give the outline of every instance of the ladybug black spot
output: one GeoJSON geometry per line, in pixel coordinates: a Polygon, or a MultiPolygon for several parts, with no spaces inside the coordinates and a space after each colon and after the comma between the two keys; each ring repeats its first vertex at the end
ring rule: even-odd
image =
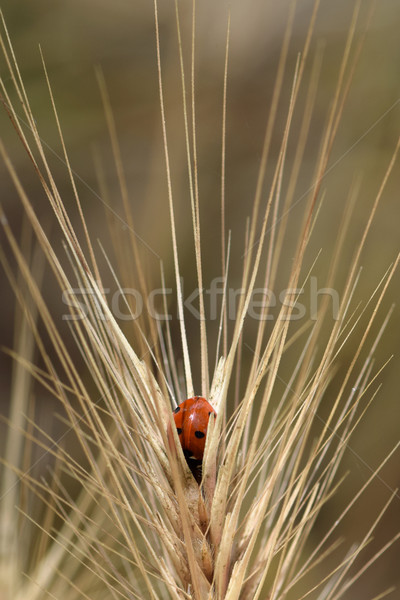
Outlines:
{"type": "Polygon", "coordinates": [[[179,405],[178,407],[174,409],[173,413],[175,414],[179,413],[181,409],[179,405]]]}
{"type": "Polygon", "coordinates": [[[201,431],[195,431],[194,435],[195,435],[196,438],[201,439],[205,437],[205,433],[201,431]]]}
{"type": "Polygon", "coordinates": [[[177,431],[178,435],[181,435],[183,430],[181,429],[183,428],[177,427],[177,431]]]}

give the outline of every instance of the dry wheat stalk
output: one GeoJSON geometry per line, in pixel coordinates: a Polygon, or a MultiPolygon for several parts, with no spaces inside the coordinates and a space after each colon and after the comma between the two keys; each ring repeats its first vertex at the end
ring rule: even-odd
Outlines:
{"type": "MultiPolygon", "coordinates": [[[[365,568],[352,569],[386,508],[366,527],[365,538],[324,572],[319,567],[339,547],[335,531],[389,459],[380,465],[314,549],[306,544],[319,513],[340,484],[339,464],[356,425],[377,392],[377,372],[372,369],[372,357],[389,318],[384,319],[376,339],[369,335],[399,258],[385,273],[365,308],[353,312],[352,300],[360,265],[360,254],[398,153],[397,144],[368,218],[344,286],[337,320],[327,319],[327,303],[321,305],[318,319],[296,330],[290,318],[298,301],[294,291],[281,309],[267,337],[265,320],[259,320],[250,366],[241,363],[249,306],[258,276],[271,289],[282,257],[288,217],[280,220],[266,238],[281,205],[285,215],[292,204],[314,105],[321,59],[317,55],[298,134],[291,130],[318,6],[316,2],[305,44],[296,68],[278,160],[263,209],[265,174],[286,63],[291,19],[283,45],[245,248],[240,302],[232,332],[227,321],[227,287],[230,252],[222,226],[222,275],[225,281],[214,373],[209,371],[210,349],[207,341],[196,145],[194,38],[191,68],[192,106],[186,104],[186,77],[180,31],[179,6],[176,2],[187,157],[199,295],[201,362],[201,393],[209,399],[219,416],[209,428],[200,487],[188,469],[176,434],[175,447],[168,445],[167,430],[174,403],[195,394],[190,349],[186,327],[170,168],[157,11],[155,7],[160,99],[176,289],[183,359],[183,378],[176,361],[168,319],[163,328],[147,314],[136,321],[139,342],[132,348],[111,310],[68,158],[50,85],[47,80],[71,186],[83,227],[83,236],[74,229],[51,171],[4,23],[1,41],[13,87],[31,132],[28,138],[2,81],[2,102],[34,166],[62,234],[72,274],[55,253],[3,145],[0,151],[37,241],[62,290],[91,289],[86,299],[86,318],[71,320],[71,330],[82,355],[82,365],[74,364],[41,292],[40,266],[29,264],[2,212],[2,226],[20,274],[16,280],[5,252],[0,256],[22,310],[19,346],[15,349],[16,371],[9,440],[5,460],[12,470],[5,469],[0,507],[2,541],[0,591],[1,600],[136,598],[241,600],[307,598],[340,599],[365,568]],[[80,463],[64,445],[56,443],[32,421],[24,424],[31,378],[36,380],[62,403],[74,435],[85,457],[80,463]],[[352,335],[360,335],[359,352],[350,364],[327,420],[319,424],[318,409],[333,375],[335,359],[352,335]],[[26,472],[22,449],[34,441],[55,458],[51,484],[26,472]],[[29,507],[21,504],[24,521],[11,508],[19,504],[21,489],[33,493],[45,509],[39,520],[31,517],[29,507]],[[304,346],[288,381],[282,381],[280,370],[287,351],[300,338],[304,346]],[[16,537],[21,527],[38,539],[35,556],[25,556],[16,537]],[[291,172],[287,174],[286,159],[289,138],[297,135],[297,152],[291,172]],[[46,370],[34,366],[32,351],[35,344],[41,354],[46,370]],[[79,485],[79,494],[72,495],[65,485],[66,474],[79,485]],[[49,355],[38,322],[37,312],[53,347],[49,355]],[[364,311],[369,318],[361,336],[356,326],[364,311]],[[241,395],[234,389],[238,371],[244,384],[241,395]],[[322,352],[318,347],[322,329],[325,337],[322,352]],[[363,348],[368,349],[366,360],[358,360],[363,348]],[[236,394],[236,406],[229,400],[236,394]]],[[[304,258],[320,202],[321,185],[360,48],[355,40],[356,9],[340,67],[337,86],[315,162],[314,184],[307,198],[287,288],[295,291],[306,278],[304,258]]],[[[104,80],[99,76],[128,225],[134,230],[116,131],[104,80]]],[[[357,188],[350,191],[348,204],[327,278],[327,286],[333,286],[357,188]]],[[[129,242],[144,297],[149,287],[134,234],[129,242]]],[[[70,316],[80,316],[82,298],[71,292],[70,316]]],[[[227,45],[224,82],[224,112],[226,107],[228,57],[227,45]]],[[[115,270],[108,264],[122,295],[124,289],[115,270]]],[[[223,114],[223,165],[225,160],[225,118],[223,114]]],[[[223,167],[221,213],[225,214],[223,167]]],[[[165,290],[163,271],[160,286],[165,290]]]]}

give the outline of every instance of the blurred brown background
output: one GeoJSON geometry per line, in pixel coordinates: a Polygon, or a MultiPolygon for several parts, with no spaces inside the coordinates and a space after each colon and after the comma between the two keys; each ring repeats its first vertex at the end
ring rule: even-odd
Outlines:
{"type": "MultiPolygon", "coordinates": [[[[101,199],[95,165],[99,163],[110,194],[109,202],[116,214],[123,215],[103,110],[95,74],[96,65],[103,71],[113,108],[134,219],[149,278],[158,283],[159,257],[166,263],[167,285],[173,286],[171,245],[161,133],[156,60],[153,2],[142,0],[34,1],[3,2],[3,10],[37,122],[66,205],[74,212],[74,200],[61,157],[61,151],[37,45],[42,47],[69,154],[91,235],[112,253],[107,227],[107,209],[101,199]]],[[[223,73],[228,7],[232,9],[227,112],[227,161],[226,168],[227,228],[232,229],[232,278],[239,282],[245,219],[251,212],[264,132],[290,2],[267,2],[260,0],[221,2],[202,0],[197,6],[197,131],[199,154],[199,179],[206,282],[220,275],[220,227],[219,216],[221,129],[223,73]]],[[[309,266],[322,248],[315,272],[322,277],[329,263],[348,192],[356,177],[362,182],[360,194],[338,280],[342,285],[352,256],[400,132],[400,5],[398,0],[381,0],[376,6],[330,160],[330,171],[323,184],[326,197],[307,256],[309,266]]],[[[399,310],[397,306],[379,349],[375,371],[393,354],[393,358],[381,376],[382,388],[355,435],[343,469],[350,471],[347,494],[362,484],[399,439],[399,310]]],[[[194,260],[183,130],[179,62],[173,1],[160,2],[160,30],[168,129],[182,271],[188,273],[188,289],[195,282],[194,260]]],[[[320,42],[325,45],[317,102],[302,172],[296,193],[299,202],[291,215],[294,223],[302,217],[302,195],[307,191],[324,122],[334,91],[353,6],[349,1],[333,2],[323,0],[318,14],[311,56],[320,42]]],[[[399,191],[400,177],[398,166],[391,177],[361,259],[363,270],[356,296],[361,303],[366,301],[398,252],[400,214],[399,191]]],[[[59,234],[40,186],[4,111],[0,115],[1,134],[19,174],[59,253],[63,252],[59,234]]],[[[356,541],[400,482],[400,453],[395,455],[343,531],[356,541]]],[[[273,138],[272,161],[277,157],[297,54],[302,50],[313,2],[298,1],[282,101],[273,138]]],[[[347,596],[364,599],[399,581],[397,564],[399,547],[394,546],[347,596]]],[[[1,164],[1,202],[18,237],[22,222],[22,209],[5,169],[1,164]]],[[[1,344],[10,347],[13,343],[14,298],[2,271],[1,344]]],[[[400,500],[398,496],[379,527],[371,553],[400,530],[400,500]]],[[[182,3],[181,16],[187,73],[189,78],[191,6],[182,3]]],[[[10,358],[0,356],[2,412],[6,410],[10,384],[10,358]]],[[[55,315],[61,315],[60,293],[49,276],[44,293],[55,315]]],[[[376,330],[400,291],[398,274],[389,289],[376,330]]],[[[339,374],[349,364],[359,341],[354,337],[339,358],[339,374]]],[[[360,38],[370,2],[362,2],[357,34],[360,38]]],[[[349,497],[344,492],[332,501],[332,511],[341,510],[349,497]]],[[[43,399],[43,414],[56,410],[52,399],[43,399]]],[[[280,282],[284,287],[286,274],[283,267],[280,282]]],[[[288,269],[292,255],[288,242],[288,269]]],[[[120,221],[121,235],[126,231],[120,221]]]]}

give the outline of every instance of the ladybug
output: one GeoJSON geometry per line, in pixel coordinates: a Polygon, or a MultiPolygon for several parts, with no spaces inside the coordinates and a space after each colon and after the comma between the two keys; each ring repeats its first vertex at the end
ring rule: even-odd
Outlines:
{"type": "Polygon", "coordinates": [[[207,431],[210,415],[216,416],[216,412],[206,399],[199,396],[195,396],[184,401],[174,410],[173,415],[174,420],[177,430],[178,436],[182,446],[183,452],[187,461],[193,460],[201,464],[204,452],[207,431]]]}

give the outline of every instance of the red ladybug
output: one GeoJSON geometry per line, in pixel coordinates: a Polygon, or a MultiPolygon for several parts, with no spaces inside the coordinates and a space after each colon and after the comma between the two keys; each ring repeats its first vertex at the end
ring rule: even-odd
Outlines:
{"type": "Polygon", "coordinates": [[[184,401],[175,409],[173,415],[179,438],[186,460],[193,460],[201,462],[203,457],[207,431],[210,414],[216,416],[216,412],[206,399],[199,396],[195,396],[184,401]]]}

